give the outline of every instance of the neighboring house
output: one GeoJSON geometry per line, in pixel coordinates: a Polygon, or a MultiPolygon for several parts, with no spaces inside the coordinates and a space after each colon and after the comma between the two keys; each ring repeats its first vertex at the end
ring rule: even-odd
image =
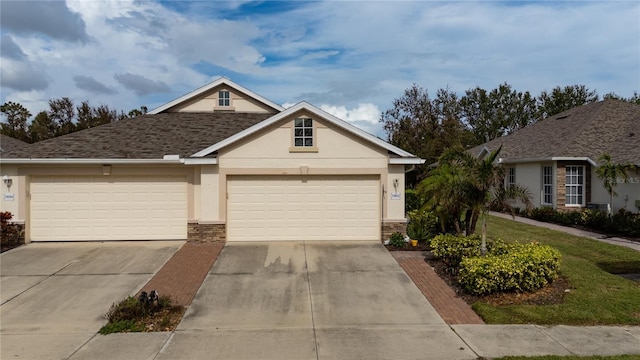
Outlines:
{"type": "MultiPolygon", "coordinates": [[[[560,210],[571,210],[594,206],[605,207],[610,201],[610,197],[603,187],[603,181],[596,176],[595,170],[598,165],[598,159],[603,152],[610,154],[614,163],[629,163],[640,166],[640,105],[616,100],[605,100],[571,109],[538,122],[506,136],[498,138],[472,149],[472,153],[478,156],[483,156],[503,145],[498,160],[507,167],[505,178],[506,184],[517,183],[528,188],[535,206],[550,206],[560,210]]],[[[613,199],[614,212],[621,208],[638,213],[640,204],[640,173],[631,173],[629,180],[617,179],[615,190],[619,195],[613,199]]]]}
{"type": "Polygon", "coordinates": [[[139,117],[93,128],[33,144],[27,148],[2,153],[0,160],[1,174],[13,179],[12,197],[2,198],[2,208],[15,214],[15,219],[25,225],[26,241],[60,241],[184,239],[210,241],[316,240],[379,240],[387,238],[393,231],[405,229],[404,196],[404,174],[423,160],[357,128],[305,102],[286,109],[225,78],[221,78],[139,117]]]}

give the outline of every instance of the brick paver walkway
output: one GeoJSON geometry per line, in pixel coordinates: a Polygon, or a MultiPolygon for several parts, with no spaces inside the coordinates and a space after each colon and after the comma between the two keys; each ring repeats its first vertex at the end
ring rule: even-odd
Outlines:
{"type": "MultiPolygon", "coordinates": [[[[157,290],[161,296],[168,295],[176,305],[188,306],[192,301],[210,269],[224,247],[224,243],[208,243],[186,242],[140,291],[146,291],[157,290]]],[[[423,253],[419,251],[391,251],[392,255],[421,291],[447,324],[485,324],[482,320],[463,300],[456,296],[455,292],[439,277],[424,259],[423,253]]]]}
{"type": "Polygon", "coordinates": [[[447,324],[484,324],[483,320],[477,315],[465,301],[456,296],[455,292],[441,279],[424,259],[423,253],[419,251],[390,251],[392,255],[413,281],[447,324]]]}
{"type": "Polygon", "coordinates": [[[159,292],[160,296],[170,296],[174,305],[188,306],[192,301],[210,269],[224,246],[224,243],[208,243],[186,242],[174,255],[141,290],[149,292],[154,289],[159,292]]]}

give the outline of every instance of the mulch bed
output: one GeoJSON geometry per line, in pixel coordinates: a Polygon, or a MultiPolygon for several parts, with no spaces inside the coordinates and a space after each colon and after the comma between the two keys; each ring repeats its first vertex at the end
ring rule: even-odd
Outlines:
{"type": "Polygon", "coordinates": [[[428,251],[425,260],[435,271],[456,293],[461,298],[467,303],[471,305],[477,302],[482,302],[493,306],[516,305],[548,305],[563,304],[565,295],[571,291],[571,287],[566,277],[562,276],[558,277],[555,281],[542,288],[532,292],[520,292],[498,293],[481,296],[472,295],[467,293],[460,287],[454,274],[448,272],[444,263],[429,252],[428,251]]]}
{"type": "Polygon", "coordinates": [[[456,294],[468,304],[472,305],[477,302],[482,302],[494,306],[517,305],[548,305],[561,304],[564,302],[564,298],[572,289],[566,277],[560,276],[550,284],[536,291],[520,293],[519,292],[499,293],[482,296],[477,296],[466,293],[459,285],[457,281],[456,276],[447,270],[445,264],[431,253],[430,248],[424,244],[420,244],[416,247],[412,247],[408,245],[404,247],[395,247],[388,245],[385,247],[390,251],[424,251],[426,255],[425,260],[434,270],[456,294]]]}

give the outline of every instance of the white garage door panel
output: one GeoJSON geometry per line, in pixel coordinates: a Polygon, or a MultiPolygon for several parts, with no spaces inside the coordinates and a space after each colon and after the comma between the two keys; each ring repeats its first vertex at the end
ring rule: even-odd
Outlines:
{"type": "Polygon", "coordinates": [[[230,178],[227,184],[228,199],[227,212],[227,241],[316,240],[380,240],[379,180],[373,176],[330,176],[316,177],[238,176],[230,178]]]}
{"type": "Polygon", "coordinates": [[[32,177],[30,188],[31,200],[30,204],[31,240],[36,241],[128,240],[186,239],[187,209],[186,181],[178,177],[131,177],[121,176],[99,177],[67,177],[32,177]]]}

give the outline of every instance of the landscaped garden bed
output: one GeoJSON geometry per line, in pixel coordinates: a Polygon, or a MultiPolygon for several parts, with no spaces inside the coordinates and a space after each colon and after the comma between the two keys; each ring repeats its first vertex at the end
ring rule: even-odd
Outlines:
{"type": "MultiPolygon", "coordinates": [[[[490,239],[516,239],[521,242],[530,242],[534,241],[552,246],[560,251],[562,258],[560,269],[561,281],[566,281],[565,285],[557,287],[556,293],[563,288],[570,290],[563,295],[561,303],[548,305],[531,305],[524,303],[507,304],[503,301],[480,299],[473,304],[474,310],[488,323],[524,323],[547,324],[592,325],[640,325],[640,283],[625,279],[616,274],[629,273],[640,273],[640,252],[634,250],[564,233],[494,217],[488,217],[488,235],[490,239]]],[[[553,291],[543,289],[538,291],[553,291]]]]}
{"type": "Polygon", "coordinates": [[[142,332],[173,331],[179,324],[186,310],[184,306],[173,305],[169,297],[160,297],[159,299],[137,298],[130,296],[120,302],[112,305],[105,317],[109,322],[98,331],[103,335],[120,332],[142,332]]]}
{"type": "MultiPolygon", "coordinates": [[[[623,278],[620,274],[640,273],[640,252],[630,249],[556,231],[495,217],[488,216],[488,242],[498,239],[504,239],[507,243],[517,241],[521,243],[537,243],[551,246],[560,252],[562,260],[559,269],[559,276],[547,285],[533,291],[515,291],[497,292],[486,295],[471,294],[462,287],[455,272],[451,270],[450,264],[434,256],[427,241],[421,244],[421,250],[425,255],[425,260],[448,285],[480,315],[487,324],[514,324],[518,323],[584,325],[640,325],[640,282],[623,278]]],[[[397,247],[386,246],[390,251],[401,250],[409,250],[410,246],[397,247]]]]}

